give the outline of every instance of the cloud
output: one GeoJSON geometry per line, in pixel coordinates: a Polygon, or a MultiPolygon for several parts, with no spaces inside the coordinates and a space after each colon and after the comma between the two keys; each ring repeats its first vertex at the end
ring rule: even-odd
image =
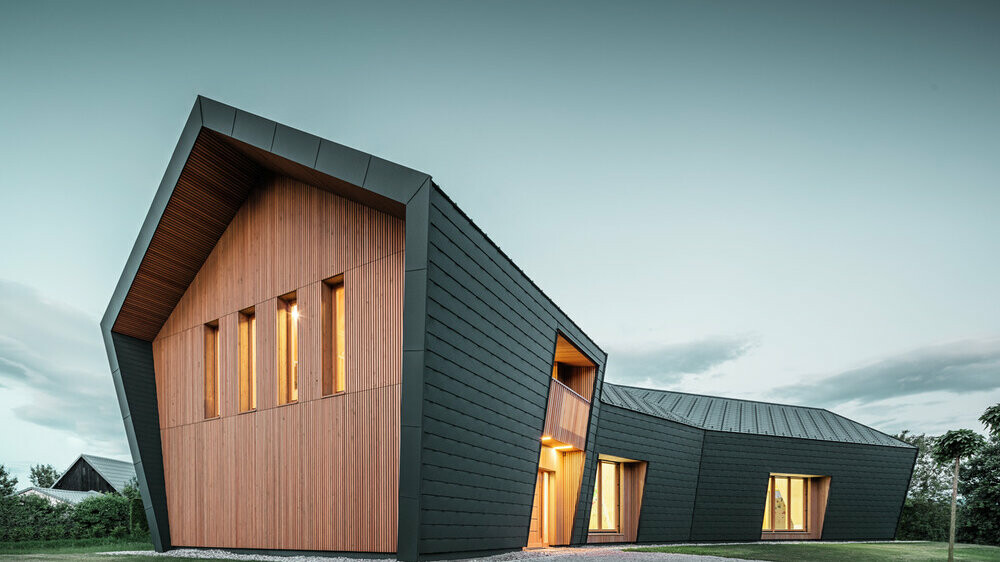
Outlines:
{"type": "Polygon", "coordinates": [[[23,421],[70,433],[95,449],[124,449],[124,431],[97,319],[64,304],[44,299],[33,289],[18,283],[0,280],[0,384],[6,387],[4,392],[18,404],[12,408],[14,415],[23,421]]]}
{"type": "Polygon", "coordinates": [[[609,353],[607,379],[612,382],[627,384],[637,384],[641,383],[661,386],[677,382],[685,375],[704,373],[722,364],[743,356],[756,346],[756,339],[748,337],[718,336],[690,342],[668,344],[651,348],[626,350],[626,349],[613,350],[609,353]]]}
{"type": "Polygon", "coordinates": [[[774,392],[790,399],[817,405],[834,406],[850,402],[865,404],[883,400],[933,392],[962,393],[988,391],[1000,388],[1000,338],[985,340],[967,340],[924,347],[887,358],[871,364],[810,382],[780,387],[774,392]]]}

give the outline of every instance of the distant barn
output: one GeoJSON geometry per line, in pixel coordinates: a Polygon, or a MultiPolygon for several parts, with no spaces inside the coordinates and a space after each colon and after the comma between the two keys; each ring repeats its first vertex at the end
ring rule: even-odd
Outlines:
{"type": "Polygon", "coordinates": [[[14,494],[17,496],[35,496],[43,498],[53,505],[65,504],[74,505],[87,498],[100,495],[100,493],[93,491],[59,490],[48,488],[32,486],[24,489],[14,494]]]}
{"type": "Polygon", "coordinates": [[[54,490],[93,491],[104,493],[113,492],[122,493],[126,485],[136,477],[134,463],[87,454],[81,454],[52,486],[54,490]]]}

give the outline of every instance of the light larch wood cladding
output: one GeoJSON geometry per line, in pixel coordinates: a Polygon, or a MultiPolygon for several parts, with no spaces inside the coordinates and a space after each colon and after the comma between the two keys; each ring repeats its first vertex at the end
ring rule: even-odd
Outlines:
{"type": "Polygon", "coordinates": [[[587,425],[591,404],[568,387],[553,378],[550,384],[550,390],[547,407],[543,435],[552,437],[556,441],[569,445],[581,450],[585,448],[587,425]]]}
{"type": "Polygon", "coordinates": [[[403,281],[404,221],[293,180],[276,176],[252,194],[240,209],[153,343],[171,542],[177,546],[387,552],[396,550],[403,281]],[[323,280],[342,274],[345,286],[347,375],[345,392],[322,398],[323,280]],[[295,290],[299,312],[299,402],[281,406],[277,405],[277,297],[295,290]],[[254,306],[255,319],[257,411],[239,413],[239,311],[254,306]],[[203,420],[204,323],[219,319],[220,419],[203,420]]]}

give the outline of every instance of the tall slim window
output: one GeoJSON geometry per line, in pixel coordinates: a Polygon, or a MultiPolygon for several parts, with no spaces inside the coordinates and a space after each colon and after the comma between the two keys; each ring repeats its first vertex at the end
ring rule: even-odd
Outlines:
{"type": "Polygon", "coordinates": [[[298,401],[298,327],[299,313],[295,293],[292,293],[278,300],[278,395],[278,404],[286,404],[298,401]]]}
{"type": "Polygon", "coordinates": [[[762,526],[763,531],[808,531],[807,525],[810,478],[789,476],[771,475],[769,479],[764,518],[762,526]]]}
{"type": "Polygon", "coordinates": [[[207,419],[219,416],[219,336],[218,321],[204,325],[204,417],[207,419]]]}
{"type": "Polygon", "coordinates": [[[250,308],[240,313],[238,329],[239,363],[239,380],[240,412],[247,412],[257,409],[256,372],[256,354],[255,339],[256,329],[254,308],[250,308]]]}
{"type": "Polygon", "coordinates": [[[345,351],[346,343],[345,290],[342,278],[334,278],[324,283],[323,288],[324,315],[323,322],[323,368],[322,391],[324,396],[345,391],[346,368],[345,351]]]}
{"type": "Polygon", "coordinates": [[[619,528],[619,499],[620,463],[602,460],[598,462],[594,488],[594,494],[589,527],[590,531],[617,532],[619,528]]]}

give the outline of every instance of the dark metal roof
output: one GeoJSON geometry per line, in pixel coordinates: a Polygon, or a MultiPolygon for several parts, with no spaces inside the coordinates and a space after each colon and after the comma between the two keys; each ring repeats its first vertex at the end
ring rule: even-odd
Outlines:
{"type": "Polygon", "coordinates": [[[911,446],[886,434],[824,409],[735,399],[618,385],[605,382],[601,399],[604,403],[706,430],[797,438],[894,447],[909,447],[911,446]]]}

